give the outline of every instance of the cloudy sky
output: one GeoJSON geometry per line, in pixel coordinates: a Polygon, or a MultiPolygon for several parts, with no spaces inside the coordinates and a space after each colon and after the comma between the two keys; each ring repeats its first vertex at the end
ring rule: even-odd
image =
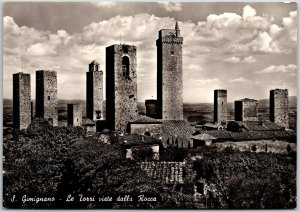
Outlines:
{"type": "Polygon", "coordinates": [[[184,102],[213,102],[213,89],[228,89],[228,102],[245,97],[258,99],[269,98],[269,89],[278,88],[289,88],[289,95],[295,96],[297,91],[297,8],[295,3],[202,3],[123,3],[119,2],[75,3],[24,3],[10,2],[3,5],[3,94],[4,98],[12,98],[12,74],[21,71],[31,74],[32,99],[35,99],[35,71],[45,69],[57,70],[58,76],[58,99],[85,99],[85,91],[86,73],[89,63],[95,59],[101,64],[101,68],[105,73],[105,47],[114,44],[125,43],[137,46],[137,55],[138,95],[139,101],[150,98],[156,98],[156,47],[155,43],[160,29],[167,28],[174,28],[177,19],[184,39],[183,52],[184,102]]]}

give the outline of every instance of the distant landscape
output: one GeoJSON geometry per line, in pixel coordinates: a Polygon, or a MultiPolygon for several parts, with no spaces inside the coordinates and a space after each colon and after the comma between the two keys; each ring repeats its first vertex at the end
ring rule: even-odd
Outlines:
{"type": "MultiPolygon", "coordinates": [[[[202,124],[213,122],[213,103],[184,103],[183,110],[184,119],[188,121],[192,125],[197,123],[202,124]]],[[[80,103],[82,106],[83,114],[83,118],[85,118],[86,105],[85,100],[58,100],[58,112],[59,126],[65,126],[67,123],[67,104],[74,103],[80,103]]],[[[4,127],[12,126],[12,99],[3,99],[3,112],[4,110],[3,119],[3,123],[4,127]]],[[[289,99],[290,129],[296,129],[296,125],[297,109],[297,97],[292,95],[289,99]]],[[[260,120],[269,120],[269,99],[263,99],[258,101],[259,105],[258,111],[260,120]]],[[[227,104],[228,110],[228,120],[234,120],[234,104],[235,103],[231,102],[227,104]]],[[[144,115],[146,111],[144,102],[139,102],[138,105],[139,114],[144,115]]],[[[105,101],[103,102],[104,108],[104,120],[105,118],[105,101]]]]}

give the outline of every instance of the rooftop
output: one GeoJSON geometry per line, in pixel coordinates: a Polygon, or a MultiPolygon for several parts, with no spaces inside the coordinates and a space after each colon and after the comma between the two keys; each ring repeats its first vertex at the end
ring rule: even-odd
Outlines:
{"type": "Polygon", "coordinates": [[[141,161],[140,166],[142,170],[146,171],[147,175],[163,183],[168,184],[182,184],[184,183],[183,174],[183,167],[185,166],[185,162],[142,162],[141,161]]]}

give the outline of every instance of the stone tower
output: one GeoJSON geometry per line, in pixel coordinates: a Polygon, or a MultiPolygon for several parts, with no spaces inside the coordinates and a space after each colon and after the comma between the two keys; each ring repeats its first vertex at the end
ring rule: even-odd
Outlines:
{"type": "Polygon", "coordinates": [[[87,78],[86,85],[86,99],[87,97],[86,104],[86,117],[90,119],[95,121],[97,116],[97,113],[103,113],[102,103],[103,99],[103,73],[100,69],[100,64],[98,63],[94,60],[89,65],[89,70],[86,74],[86,80],[87,78]]]}
{"type": "Polygon", "coordinates": [[[273,89],[275,90],[270,90],[270,121],[271,121],[283,127],[288,128],[289,128],[289,104],[288,93],[288,89],[273,89]]]}
{"type": "Polygon", "coordinates": [[[239,100],[235,101],[235,121],[258,121],[258,101],[253,99],[246,98],[239,100]]]}
{"type": "Polygon", "coordinates": [[[82,109],[80,104],[68,104],[68,126],[82,126],[82,109]]]}
{"type": "Polygon", "coordinates": [[[180,35],[179,27],[177,21],[174,29],[163,29],[159,31],[159,37],[156,41],[157,51],[157,96],[158,100],[157,111],[158,118],[165,120],[183,120],[183,84],[182,61],[182,49],[183,39],[180,35]]]}
{"type": "Polygon", "coordinates": [[[106,119],[109,126],[112,130],[115,130],[120,132],[124,132],[127,128],[128,121],[136,119],[138,115],[137,104],[137,79],[136,68],[137,64],[136,55],[136,47],[129,45],[122,44],[118,45],[113,45],[106,48],[106,119]]]}
{"type": "Polygon", "coordinates": [[[36,71],[36,117],[40,117],[46,120],[51,124],[54,126],[58,126],[58,122],[57,101],[57,74],[55,71],[45,70],[38,70],[40,71],[36,71]]]}
{"type": "Polygon", "coordinates": [[[219,89],[220,90],[214,90],[214,122],[219,124],[226,125],[227,121],[227,90],[223,90],[219,89]]]}
{"type": "Polygon", "coordinates": [[[13,127],[16,129],[26,129],[29,125],[31,122],[31,91],[30,74],[20,73],[15,73],[17,74],[13,74],[13,127]]]}

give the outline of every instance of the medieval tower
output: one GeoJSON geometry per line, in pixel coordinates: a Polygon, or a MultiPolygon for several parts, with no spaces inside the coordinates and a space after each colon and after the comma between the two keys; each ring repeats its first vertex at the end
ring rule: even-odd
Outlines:
{"type": "Polygon", "coordinates": [[[258,101],[253,99],[245,98],[244,99],[236,100],[235,103],[235,121],[258,121],[258,101]]]}
{"type": "Polygon", "coordinates": [[[111,129],[122,132],[124,132],[127,128],[128,121],[136,119],[138,115],[137,104],[137,77],[136,68],[137,64],[136,55],[136,48],[137,47],[123,44],[118,45],[113,45],[106,48],[106,119],[111,129]]]}
{"type": "Polygon", "coordinates": [[[227,121],[227,90],[223,90],[219,89],[221,90],[214,90],[214,122],[219,124],[226,125],[227,121]]]}
{"type": "Polygon", "coordinates": [[[40,117],[45,119],[46,120],[51,124],[54,126],[58,126],[58,122],[57,101],[57,74],[55,71],[45,70],[38,70],[40,71],[36,71],[36,117],[40,117]]]}
{"type": "Polygon", "coordinates": [[[13,74],[13,127],[16,129],[26,129],[29,125],[31,121],[31,91],[30,74],[20,73],[15,73],[17,74],[13,74]]]}
{"type": "Polygon", "coordinates": [[[288,93],[288,89],[273,89],[275,90],[270,90],[270,121],[271,121],[278,124],[279,125],[286,128],[289,128],[289,106],[288,93]]]}
{"type": "Polygon", "coordinates": [[[99,69],[100,64],[98,63],[94,60],[89,65],[89,70],[86,74],[86,99],[87,97],[86,104],[86,117],[90,119],[95,121],[97,117],[97,114],[103,113],[102,103],[103,99],[103,72],[99,69]]]}
{"type": "Polygon", "coordinates": [[[165,120],[183,120],[183,84],[182,61],[182,49],[183,39],[180,35],[180,31],[177,21],[174,29],[163,29],[159,31],[159,37],[156,41],[157,51],[157,104],[157,112],[158,118],[165,120]]]}
{"type": "Polygon", "coordinates": [[[68,112],[68,116],[67,114],[68,122],[68,126],[82,126],[82,109],[80,104],[68,104],[68,108],[67,106],[68,112]]]}

